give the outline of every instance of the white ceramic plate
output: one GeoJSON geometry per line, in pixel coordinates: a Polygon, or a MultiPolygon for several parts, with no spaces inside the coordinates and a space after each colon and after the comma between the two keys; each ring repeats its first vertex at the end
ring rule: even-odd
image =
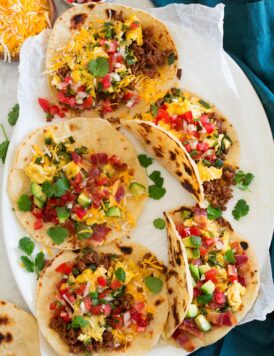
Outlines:
{"type": "MultiPolygon", "coordinates": [[[[185,33],[181,28],[173,26],[172,31],[181,55],[180,65],[183,69],[183,76],[182,80],[184,88],[214,103],[224,115],[228,117],[234,125],[238,133],[241,145],[241,158],[240,165],[243,170],[252,172],[255,176],[255,180],[251,187],[251,192],[243,192],[236,190],[233,198],[229,205],[230,212],[238,199],[245,198],[250,206],[250,214],[238,222],[234,220],[229,212],[225,214],[237,231],[250,241],[255,248],[261,268],[267,259],[269,246],[271,241],[273,228],[274,194],[274,171],[270,161],[273,157],[273,142],[268,122],[262,106],[253,88],[242,71],[229,56],[223,54],[220,58],[220,52],[210,43],[201,37],[185,33]],[[212,65],[217,63],[221,65],[212,65]]],[[[43,115],[37,104],[37,97],[46,95],[46,83],[36,59],[38,43],[32,53],[26,48],[20,64],[28,60],[29,67],[21,71],[21,78],[18,92],[21,111],[10,145],[5,167],[2,191],[2,207],[4,236],[7,253],[11,267],[19,288],[29,308],[35,315],[35,293],[36,281],[35,276],[26,272],[20,265],[20,252],[18,248],[18,240],[26,234],[15,218],[7,193],[7,182],[9,170],[17,147],[21,140],[32,130],[45,124],[43,115]]],[[[185,204],[194,204],[193,198],[180,186],[178,182],[155,161],[150,170],[160,169],[164,177],[167,194],[159,201],[149,200],[134,232],[131,237],[147,246],[166,262],[167,258],[167,246],[165,232],[154,229],[152,222],[156,217],[161,217],[163,211],[185,204]]],[[[151,351],[150,355],[182,355],[184,351],[168,346],[159,345],[151,351]]],[[[43,343],[43,354],[48,355],[53,354],[47,346],[43,343]]],[[[138,151],[141,152],[140,146],[133,140],[138,151]]],[[[38,250],[42,248],[36,244],[38,250]]],[[[254,318],[253,313],[250,318],[254,318]]]]}

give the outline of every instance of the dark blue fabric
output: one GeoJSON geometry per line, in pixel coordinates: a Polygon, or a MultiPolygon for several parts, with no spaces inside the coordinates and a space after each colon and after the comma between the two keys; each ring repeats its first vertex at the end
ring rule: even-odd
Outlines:
{"type": "MultiPolygon", "coordinates": [[[[225,0],[221,1],[215,0],[179,0],[175,1],[163,0],[152,0],[156,6],[163,6],[173,3],[181,3],[188,4],[197,3],[213,7],[222,2],[225,4],[224,32],[224,48],[233,58],[243,70],[256,90],[264,106],[274,136],[274,0],[225,0]]],[[[274,355],[274,312],[267,316],[265,321],[254,321],[235,328],[225,337],[218,342],[210,346],[198,350],[192,355],[199,356],[268,356],[274,355]]],[[[274,276],[274,239],[272,243],[270,250],[272,270],[274,276]]]]}

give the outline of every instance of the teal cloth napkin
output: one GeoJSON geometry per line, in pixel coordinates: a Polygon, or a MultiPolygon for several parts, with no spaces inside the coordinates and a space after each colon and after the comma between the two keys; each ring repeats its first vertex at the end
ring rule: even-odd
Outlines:
{"type": "MultiPolygon", "coordinates": [[[[224,48],[240,66],[247,76],[257,92],[262,102],[267,115],[274,136],[274,0],[225,0],[221,1],[215,0],[152,0],[156,6],[163,6],[173,3],[178,3],[191,4],[196,3],[213,7],[222,2],[225,4],[224,31],[224,48]]],[[[255,355],[266,356],[274,355],[274,312],[267,316],[266,321],[255,321],[236,327],[225,337],[218,342],[210,346],[198,350],[192,355],[199,356],[251,356],[255,355]]],[[[272,239],[272,245],[270,249],[271,262],[272,266],[272,273],[274,276],[274,244],[272,239]]]]}

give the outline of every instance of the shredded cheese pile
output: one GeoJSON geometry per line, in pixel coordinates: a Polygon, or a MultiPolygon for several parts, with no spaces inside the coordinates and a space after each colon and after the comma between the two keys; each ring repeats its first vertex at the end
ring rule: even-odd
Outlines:
{"type": "Polygon", "coordinates": [[[11,58],[19,54],[22,44],[28,37],[37,35],[43,30],[48,27],[50,27],[50,23],[49,19],[50,11],[49,5],[47,0],[0,0],[0,54],[4,54],[4,61],[10,62],[11,58]]]}

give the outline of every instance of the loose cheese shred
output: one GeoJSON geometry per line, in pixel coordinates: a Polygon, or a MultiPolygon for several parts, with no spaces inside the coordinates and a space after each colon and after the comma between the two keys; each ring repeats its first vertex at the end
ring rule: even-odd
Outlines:
{"type": "Polygon", "coordinates": [[[12,57],[19,54],[22,44],[28,37],[37,35],[46,28],[51,26],[49,20],[50,10],[49,5],[47,0],[0,0],[0,52],[4,57],[4,61],[10,62],[12,57]]]}

